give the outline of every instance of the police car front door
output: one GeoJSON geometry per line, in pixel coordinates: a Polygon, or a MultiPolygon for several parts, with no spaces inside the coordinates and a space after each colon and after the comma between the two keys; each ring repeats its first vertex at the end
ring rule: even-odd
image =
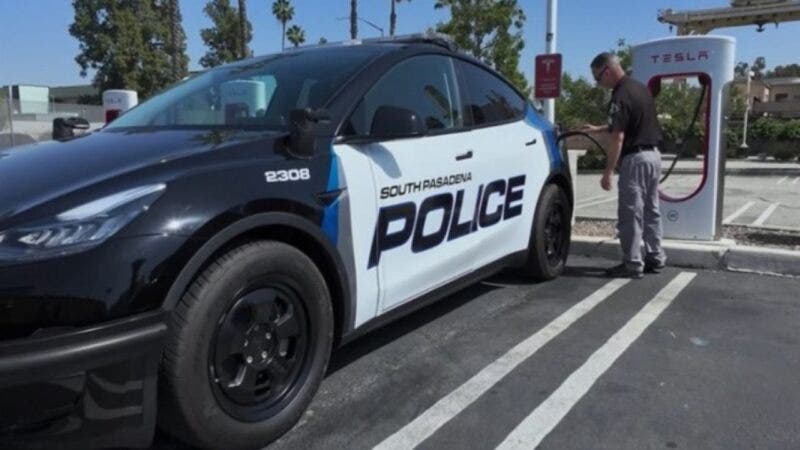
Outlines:
{"type": "Polygon", "coordinates": [[[423,120],[428,130],[425,136],[386,140],[370,144],[362,149],[370,158],[378,200],[378,217],[375,222],[368,266],[378,270],[382,312],[425,294],[470,271],[474,259],[480,251],[480,242],[473,234],[478,183],[474,178],[474,153],[463,125],[462,111],[453,62],[449,57],[425,54],[400,63],[392,69],[371,89],[353,115],[352,122],[356,133],[365,132],[379,107],[386,106],[411,110],[423,120]]]}

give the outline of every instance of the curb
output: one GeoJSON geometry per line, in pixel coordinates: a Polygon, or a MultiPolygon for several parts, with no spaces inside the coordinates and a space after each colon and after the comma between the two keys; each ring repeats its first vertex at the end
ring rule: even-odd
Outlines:
{"type": "MultiPolygon", "coordinates": [[[[668,258],[668,265],[678,267],[700,269],[720,270],[794,276],[800,276],[800,252],[796,251],[738,245],[730,240],[708,243],[699,243],[683,241],[663,240],[663,246],[668,258]]],[[[571,255],[599,258],[619,259],[621,257],[619,241],[613,238],[605,237],[573,236],[570,251],[571,255]]]]}
{"type": "MultiPolygon", "coordinates": [[[[725,175],[748,176],[800,176],[800,169],[796,168],[729,168],[725,170],[725,175]]],[[[694,169],[680,169],[676,168],[670,173],[677,175],[701,175],[703,171],[694,169]]],[[[602,170],[591,170],[581,169],[579,175],[595,175],[602,174],[602,170]]]]}

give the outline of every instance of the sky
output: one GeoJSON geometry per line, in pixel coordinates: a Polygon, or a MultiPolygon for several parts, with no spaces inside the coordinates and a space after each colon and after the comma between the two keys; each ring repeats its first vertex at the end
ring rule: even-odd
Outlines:
{"type": "MultiPolygon", "coordinates": [[[[0,0],[0,84],[27,84],[57,86],[91,83],[91,78],[81,78],[74,59],[78,52],[78,41],[68,34],[68,28],[74,17],[70,0],[0,0]]],[[[670,8],[676,10],[725,6],[729,3],[724,0],[568,0],[559,2],[557,50],[563,54],[565,70],[574,75],[589,77],[588,65],[595,54],[614,47],[620,37],[633,44],[671,35],[669,28],[656,20],[658,10],[670,8]]],[[[800,53],[796,45],[796,36],[800,35],[800,22],[782,24],[776,29],[774,25],[767,25],[765,32],[757,33],[754,26],[721,29],[714,32],[737,38],[737,61],[752,61],[759,56],[766,56],[768,68],[783,64],[800,63],[800,53]]],[[[305,29],[308,43],[315,43],[323,36],[331,42],[349,39],[349,20],[338,20],[349,15],[350,0],[291,0],[296,12],[294,22],[305,29]]],[[[248,0],[248,15],[254,29],[251,47],[257,56],[280,51],[280,25],[271,14],[272,0],[248,0]]],[[[523,32],[526,43],[520,68],[531,81],[535,55],[545,51],[546,0],[519,0],[528,18],[523,32]]],[[[434,10],[435,0],[412,0],[398,4],[398,34],[421,32],[449,18],[448,10],[434,10]]],[[[190,57],[190,69],[197,69],[205,49],[199,31],[211,25],[203,10],[206,0],[180,0],[187,38],[187,51],[190,57]]],[[[390,0],[360,0],[359,16],[388,30],[390,0]]],[[[380,32],[360,22],[359,37],[379,36],[380,32]]]]}

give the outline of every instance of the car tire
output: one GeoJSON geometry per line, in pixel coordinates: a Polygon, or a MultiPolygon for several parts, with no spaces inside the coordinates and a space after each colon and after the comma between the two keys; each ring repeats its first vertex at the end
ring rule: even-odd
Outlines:
{"type": "Polygon", "coordinates": [[[567,194],[558,186],[554,184],[548,184],[544,188],[540,197],[534,217],[526,263],[521,269],[522,275],[537,281],[547,281],[556,278],[563,272],[569,252],[571,229],[572,208],[567,194]]]}
{"type": "Polygon", "coordinates": [[[280,242],[261,241],[243,245],[228,252],[211,263],[194,281],[172,313],[171,329],[162,364],[159,403],[159,425],[164,431],[185,442],[198,447],[236,449],[261,448],[281,436],[297,422],[311,401],[325,375],[333,339],[333,315],[330,295],[323,276],[312,260],[296,248],[280,242]]]}

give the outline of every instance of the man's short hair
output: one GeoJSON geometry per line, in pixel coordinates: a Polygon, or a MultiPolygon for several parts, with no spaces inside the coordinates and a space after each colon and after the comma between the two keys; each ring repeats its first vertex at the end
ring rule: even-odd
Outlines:
{"type": "Polygon", "coordinates": [[[619,64],[619,61],[616,55],[608,52],[602,52],[595,57],[591,63],[591,68],[595,69],[599,69],[609,65],[619,64]]]}

